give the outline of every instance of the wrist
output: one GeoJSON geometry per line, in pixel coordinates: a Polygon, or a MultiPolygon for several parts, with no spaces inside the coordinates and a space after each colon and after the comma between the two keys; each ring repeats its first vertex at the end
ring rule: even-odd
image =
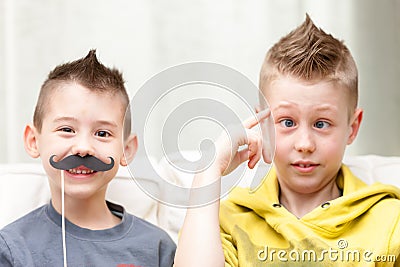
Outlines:
{"type": "Polygon", "coordinates": [[[220,180],[222,173],[220,167],[216,164],[213,163],[212,165],[205,169],[196,173],[194,177],[193,184],[194,187],[199,187],[203,186],[208,185],[216,181],[220,180]]]}

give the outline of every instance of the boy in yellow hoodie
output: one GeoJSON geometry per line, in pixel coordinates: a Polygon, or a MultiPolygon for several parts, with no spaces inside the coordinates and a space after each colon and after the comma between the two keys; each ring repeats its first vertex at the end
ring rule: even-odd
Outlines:
{"type": "Polygon", "coordinates": [[[346,146],[353,142],[359,130],[363,112],[357,107],[358,89],[358,77],[356,65],[348,49],[344,44],[315,26],[307,15],[305,22],[274,45],[268,52],[261,70],[260,79],[260,110],[267,107],[262,95],[268,100],[271,119],[265,120],[269,115],[269,111],[260,111],[256,119],[251,118],[243,123],[248,136],[233,135],[230,146],[227,136],[222,134],[216,143],[217,153],[215,162],[208,170],[195,176],[194,187],[209,184],[247,160],[252,169],[263,154],[265,162],[270,162],[271,147],[262,144],[262,138],[250,129],[259,122],[264,133],[275,126],[275,151],[272,168],[258,188],[254,191],[237,187],[220,206],[218,201],[210,205],[188,210],[181,234],[175,259],[175,266],[297,266],[400,266],[400,190],[395,187],[381,184],[367,185],[352,174],[342,161],[346,146]],[[247,145],[249,149],[238,151],[238,146],[247,145]]]}

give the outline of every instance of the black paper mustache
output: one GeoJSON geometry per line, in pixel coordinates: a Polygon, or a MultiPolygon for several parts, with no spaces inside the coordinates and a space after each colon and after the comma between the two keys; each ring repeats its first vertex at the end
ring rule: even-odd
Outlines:
{"type": "Polygon", "coordinates": [[[83,165],[84,166],[94,171],[107,171],[113,168],[114,164],[114,160],[112,157],[108,157],[111,159],[111,163],[108,164],[103,162],[99,159],[93,156],[89,155],[82,157],[78,155],[71,155],[57,162],[56,162],[52,159],[57,155],[52,155],[49,160],[50,163],[54,168],[62,170],[67,170],[75,168],[83,165]]]}

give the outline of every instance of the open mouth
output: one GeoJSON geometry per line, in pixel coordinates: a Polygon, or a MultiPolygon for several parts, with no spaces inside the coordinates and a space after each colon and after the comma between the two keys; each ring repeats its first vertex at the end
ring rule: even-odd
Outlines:
{"type": "Polygon", "coordinates": [[[294,164],[300,167],[301,168],[307,168],[312,166],[316,166],[316,164],[294,164]]]}
{"type": "Polygon", "coordinates": [[[73,168],[68,170],[67,169],[68,173],[76,175],[76,174],[80,175],[84,175],[91,174],[95,173],[96,171],[93,170],[85,167],[84,166],[80,166],[76,168],[73,168]]]}
{"type": "Polygon", "coordinates": [[[315,168],[319,166],[319,164],[313,163],[295,163],[290,165],[292,165],[292,166],[301,172],[312,172],[315,168]]]}

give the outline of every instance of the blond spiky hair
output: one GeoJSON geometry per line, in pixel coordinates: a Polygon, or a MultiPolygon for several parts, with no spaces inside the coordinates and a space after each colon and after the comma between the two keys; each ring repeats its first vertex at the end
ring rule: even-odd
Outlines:
{"type": "Polygon", "coordinates": [[[358,77],[357,68],[349,49],[345,46],[343,42],[326,33],[321,29],[316,27],[313,22],[307,14],[304,22],[298,27],[287,35],[283,37],[268,51],[261,70],[260,77],[260,90],[264,93],[270,82],[275,79],[280,75],[293,77],[304,81],[325,80],[331,80],[340,84],[349,90],[351,107],[356,108],[358,96],[358,77]]]}

